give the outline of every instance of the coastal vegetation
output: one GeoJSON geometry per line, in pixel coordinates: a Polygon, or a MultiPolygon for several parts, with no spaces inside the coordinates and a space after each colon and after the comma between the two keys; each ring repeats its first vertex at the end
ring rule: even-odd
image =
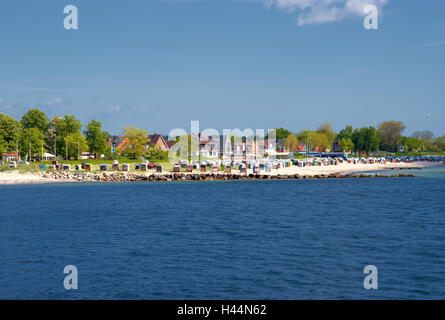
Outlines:
{"type": "Polygon", "coordinates": [[[127,149],[129,154],[134,158],[137,158],[144,155],[146,147],[150,141],[150,139],[147,132],[141,129],[133,127],[124,127],[124,135],[128,140],[128,145],[127,149]]]}
{"type": "Polygon", "coordinates": [[[445,135],[435,138],[431,131],[417,131],[411,136],[402,136],[406,126],[401,121],[387,121],[379,124],[377,128],[373,126],[357,128],[348,125],[337,133],[334,132],[330,124],[326,123],[320,126],[316,131],[308,130],[303,130],[299,132],[294,132],[281,128],[277,129],[277,132],[286,132],[285,143],[286,147],[292,152],[298,151],[297,146],[303,144],[308,151],[349,151],[354,154],[363,155],[375,153],[384,154],[422,155],[422,153],[437,154],[443,154],[445,151],[445,135]]]}
{"type": "MultiPolygon", "coordinates": [[[[63,160],[78,159],[83,152],[94,154],[96,159],[103,154],[108,160],[122,156],[121,149],[114,155],[109,140],[115,138],[103,130],[101,122],[94,120],[83,126],[81,122],[72,115],[56,116],[50,119],[41,111],[37,109],[31,109],[18,120],[6,114],[0,113],[0,158],[6,153],[18,153],[21,158],[29,160],[42,160],[44,154],[48,152],[63,160]]],[[[136,161],[142,156],[152,159],[167,160],[167,153],[160,150],[146,149],[146,145],[149,141],[148,132],[141,129],[126,126],[123,130],[123,136],[128,139],[128,149],[124,156],[129,162],[136,161]]]]}
{"type": "MultiPolygon", "coordinates": [[[[94,119],[84,125],[73,115],[55,116],[49,119],[45,113],[38,109],[31,109],[18,120],[9,115],[0,113],[0,156],[9,153],[19,153],[21,158],[33,161],[42,160],[44,154],[48,152],[64,160],[77,160],[83,152],[94,154],[97,160],[101,154],[105,159],[110,160],[122,157],[128,162],[140,161],[142,157],[151,160],[163,162],[168,160],[168,153],[152,146],[148,147],[150,141],[149,132],[142,129],[127,126],[123,128],[122,138],[126,140],[124,149],[114,146],[109,142],[115,140],[117,136],[113,136],[102,128],[102,123],[94,119]]],[[[331,124],[327,122],[321,125],[315,130],[308,129],[295,132],[285,128],[276,128],[276,141],[284,141],[284,146],[291,152],[301,151],[301,145],[307,152],[334,151],[345,151],[362,156],[373,154],[388,154],[421,155],[422,153],[441,154],[445,153],[445,135],[436,138],[431,131],[416,131],[412,136],[404,136],[405,125],[399,121],[388,121],[380,123],[377,127],[372,126],[356,128],[349,125],[338,132],[334,131],[331,124]]],[[[97,161],[104,162],[103,158],[97,161]]]]}

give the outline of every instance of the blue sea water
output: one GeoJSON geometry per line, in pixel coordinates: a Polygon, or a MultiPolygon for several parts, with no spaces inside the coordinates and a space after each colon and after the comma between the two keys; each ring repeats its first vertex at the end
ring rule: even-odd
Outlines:
{"type": "Polygon", "coordinates": [[[190,182],[89,184],[32,185],[0,186],[0,299],[445,299],[445,169],[428,169],[412,172],[424,177],[412,178],[268,181],[190,182]],[[78,290],[64,290],[65,265],[75,265],[78,269],[78,290]],[[375,265],[378,269],[378,290],[364,290],[365,265],[375,265]]]}
{"type": "Polygon", "coordinates": [[[391,170],[371,171],[366,171],[362,173],[372,174],[387,175],[392,176],[390,175],[405,174],[413,174],[417,177],[430,178],[444,178],[445,180],[445,168],[441,166],[442,167],[435,167],[420,169],[395,169],[391,170]]]}

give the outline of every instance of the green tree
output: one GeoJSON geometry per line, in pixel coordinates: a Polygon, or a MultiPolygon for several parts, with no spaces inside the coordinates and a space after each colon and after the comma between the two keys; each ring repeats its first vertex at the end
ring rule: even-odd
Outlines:
{"type": "Polygon", "coordinates": [[[66,147],[65,138],[72,134],[81,135],[80,129],[82,128],[82,123],[73,116],[69,115],[65,115],[63,118],[55,116],[51,119],[50,123],[49,128],[46,133],[46,139],[49,150],[55,153],[64,157],[66,156],[66,147]]]}
{"type": "Polygon", "coordinates": [[[354,149],[354,144],[350,138],[343,137],[339,142],[341,149],[347,152],[354,149]]]}
{"type": "Polygon", "coordinates": [[[291,151],[289,152],[294,152],[298,150],[297,146],[298,144],[298,139],[295,134],[291,134],[286,138],[285,143],[285,147],[289,149],[291,151]]]}
{"type": "Polygon", "coordinates": [[[49,126],[46,132],[45,133],[45,141],[48,149],[50,153],[52,153],[57,156],[57,128],[63,119],[59,117],[55,116],[49,122],[49,126]]]}
{"type": "Polygon", "coordinates": [[[128,140],[128,153],[134,157],[135,159],[145,154],[146,148],[150,140],[149,136],[147,131],[133,127],[123,127],[124,135],[128,140]]]}
{"type": "Polygon", "coordinates": [[[370,152],[377,151],[379,150],[380,140],[378,133],[375,127],[371,126],[369,126],[367,131],[366,134],[366,140],[367,142],[366,147],[368,148],[364,149],[369,153],[370,152]]]}
{"type": "Polygon", "coordinates": [[[300,131],[297,136],[298,140],[306,145],[308,145],[310,141],[310,136],[312,132],[311,130],[302,130],[304,131],[300,131]]]}
{"type": "Polygon", "coordinates": [[[343,129],[336,135],[335,140],[337,140],[338,141],[344,139],[342,138],[350,139],[352,143],[353,130],[352,126],[348,125],[345,129],[343,129]]]}
{"type": "Polygon", "coordinates": [[[277,140],[284,139],[286,139],[292,132],[286,129],[282,128],[276,128],[276,136],[277,140]]]}
{"type": "Polygon", "coordinates": [[[426,141],[432,142],[433,140],[434,135],[433,132],[429,131],[417,131],[410,137],[414,138],[428,142],[426,141]]]}
{"type": "MultiPolygon", "coordinates": [[[[42,151],[42,147],[44,148],[44,134],[39,130],[41,129],[34,127],[29,128],[25,128],[21,130],[19,141],[19,152],[22,157],[27,156],[27,160],[31,160],[36,157],[40,158],[42,151]]],[[[45,152],[45,149],[43,149],[43,152],[45,152]]]]}
{"type": "Polygon", "coordinates": [[[353,131],[352,139],[351,139],[354,145],[355,151],[358,152],[364,150],[364,146],[365,144],[363,138],[363,134],[361,134],[361,130],[357,128],[353,131]]]}
{"type": "Polygon", "coordinates": [[[20,135],[21,128],[21,124],[17,120],[12,117],[8,115],[4,115],[3,113],[0,113],[0,142],[2,146],[3,152],[11,152],[17,150],[17,145],[20,135]]]}
{"type": "Polygon", "coordinates": [[[369,127],[363,127],[359,129],[356,129],[353,131],[352,142],[354,145],[356,151],[359,152],[364,151],[368,153],[373,151],[377,151],[379,148],[380,140],[376,128],[371,126],[369,127]]]}
{"type": "Polygon", "coordinates": [[[42,132],[43,133],[45,133],[49,127],[49,123],[48,119],[45,114],[45,113],[37,109],[30,109],[26,114],[22,116],[21,122],[22,126],[24,129],[35,128],[42,132]]]}
{"type": "Polygon", "coordinates": [[[156,148],[153,147],[153,146],[146,150],[146,157],[150,160],[168,160],[168,151],[164,151],[160,149],[156,148]]]}
{"type": "Polygon", "coordinates": [[[324,149],[330,149],[332,146],[336,135],[330,123],[327,122],[323,124],[317,129],[317,132],[324,135],[326,143],[328,146],[328,147],[324,149]]]}
{"type": "Polygon", "coordinates": [[[380,138],[381,142],[380,148],[385,151],[389,151],[392,152],[396,151],[401,142],[402,137],[402,133],[405,129],[405,125],[399,121],[388,121],[380,124],[378,128],[380,138]]]}
{"type": "Polygon", "coordinates": [[[324,133],[320,132],[316,132],[312,131],[309,135],[308,139],[309,143],[312,147],[318,147],[319,152],[320,151],[326,151],[330,150],[332,146],[332,142],[330,141],[330,137],[324,133]]]}
{"type": "Polygon", "coordinates": [[[445,135],[440,137],[439,137],[435,139],[435,143],[440,150],[445,151],[445,135]]]}
{"type": "Polygon", "coordinates": [[[441,150],[441,148],[439,147],[434,139],[434,134],[430,131],[417,131],[411,136],[414,138],[418,139],[422,141],[422,150],[429,151],[437,152],[441,150]]]}
{"type": "Polygon", "coordinates": [[[78,133],[79,133],[82,127],[82,126],[81,122],[71,115],[65,115],[59,123],[58,127],[57,128],[58,135],[64,138],[65,137],[71,134],[78,133]]]}
{"type": "Polygon", "coordinates": [[[101,130],[102,125],[100,121],[92,120],[89,124],[85,125],[86,129],[84,132],[89,148],[90,152],[94,153],[99,154],[105,153],[108,144],[107,142],[108,134],[101,130]]]}
{"type": "Polygon", "coordinates": [[[417,138],[408,137],[404,136],[401,141],[401,146],[402,144],[405,148],[405,151],[408,152],[418,152],[422,150],[423,148],[423,141],[417,138]]]}
{"type": "Polygon", "coordinates": [[[4,140],[2,136],[0,136],[0,158],[2,157],[3,153],[8,151],[8,145],[5,140],[4,140]]]}
{"type": "Polygon", "coordinates": [[[87,141],[84,135],[83,135],[79,132],[73,132],[75,133],[71,133],[64,137],[64,142],[63,149],[65,153],[60,155],[66,158],[68,155],[68,159],[73,157],[76,158],[83,152],[88,151],[88,146],[87,141]]]}

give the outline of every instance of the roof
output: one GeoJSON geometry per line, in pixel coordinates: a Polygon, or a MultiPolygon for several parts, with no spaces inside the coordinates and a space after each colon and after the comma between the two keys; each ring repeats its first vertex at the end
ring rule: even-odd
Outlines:
{"type": "Polygon", "coordinates": [[[148,143],[147,147],[156,146],[158,143],[160,139],[161,141],[161,143],[168,149],[169,147],[167,143],[163,137],[162,135],[158,134],[152,134],[154,135],[149,135],[150,142],[148,143]]]}
{"type": "Polygon", "coordinates": [[[125,148],[124,142],[128,139],[122,136],[119,136],[114,139],[113,140],[110,136],[109,140],[109,144],[110,146],[113,145],[117,148],[125,148]]]}
{"type": "Polygon", "coordinates": [[[149,135],[150,140],[150,144],[156,144],[158,140],[162,138],[162,136],[158,134],[152,134],[154,135],[149,135]]]}
{"type": "Polygon", "coordinates": [[[298,144],[296,147],[298,151],[305,151],[305,145],[298,144]]]}
{"type": "Polygon", "coordinates": [[[166,143],[169,149],[171,149],[173,145],[177,143],[176,141],[166,141],[166,143]]]}
{"type": "Polygon", "coordinates": [[[125,150],[129,144],[129,139],[125,137],[118,137],[118,139],[114,142],[116,142],[115,147],[118,149],[125,150]]]}

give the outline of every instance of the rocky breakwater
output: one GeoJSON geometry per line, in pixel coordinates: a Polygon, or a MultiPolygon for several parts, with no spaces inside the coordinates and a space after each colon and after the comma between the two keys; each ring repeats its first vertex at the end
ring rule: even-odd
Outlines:
{"type": "Polygon", "coordinates": [[[379,178],[402,177],[414,177],[413,174],[380,175],[358,174],[333,174],[303,175],[293,174],[295,175],[281,174],[272,175],[268,174],[239,174],[233,173],[229,174],[221,173],[173,173],[151,174],[114,172],[112,173],[103,172],[99,173],[89,172],[80,172],[59,171],[55,172],[44,172],[41,177],[51,180],[62,182],[146,182],[169,181],[204,181],[227,180],[284,180],[307,179],[339,179],[362,178],[379,178]]]}

